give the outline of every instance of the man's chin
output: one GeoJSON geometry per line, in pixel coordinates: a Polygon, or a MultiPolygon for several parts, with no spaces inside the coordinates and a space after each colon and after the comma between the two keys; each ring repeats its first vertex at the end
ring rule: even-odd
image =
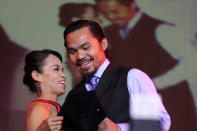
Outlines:
{"type": "Polygon", "coordinates": [[[85,70],[81,71],[82,76],[87,77],[88,77],[94,74],[96,72],[94,71],[86,70],[84,71],[85,70]]]}
{"type": "Polygon", "coordinates": [[[87,77],[88,77],[94,74],[95,73],[88,72],[84,72],[83,71],[82,76],[87,77]]]}

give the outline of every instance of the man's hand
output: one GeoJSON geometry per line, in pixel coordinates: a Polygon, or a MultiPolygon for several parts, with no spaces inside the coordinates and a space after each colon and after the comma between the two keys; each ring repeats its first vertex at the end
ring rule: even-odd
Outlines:
{"type": "Polygon", "coordinates": [[[98,131],[121,131],[120,127],[115,123],[108,118],[106,118],[99,124],[98,129],[98,131]]]}

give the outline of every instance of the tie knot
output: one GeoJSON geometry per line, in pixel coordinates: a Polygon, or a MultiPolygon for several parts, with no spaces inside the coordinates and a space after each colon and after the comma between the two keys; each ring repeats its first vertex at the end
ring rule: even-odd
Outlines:
{"type": "Polygon", "coordinates": [[[91,84],[96,85],[98,83],[99,77],[95,76],[93,76],[90,80],[91,84]]]}
{"type": "Polygon", "coordinates": [[[99,77],[95,76],[91,77],[91,79],[89,80],[90,86],[90,90],[95,90],[97,84],[99,80],[99,77]]]}

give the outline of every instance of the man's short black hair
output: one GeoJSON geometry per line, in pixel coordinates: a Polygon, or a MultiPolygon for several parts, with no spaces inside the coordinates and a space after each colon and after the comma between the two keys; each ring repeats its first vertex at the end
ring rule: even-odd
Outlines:
{"type": "Polygon", "coordinates": [[[66,46],[67,35],[70,33],[75,31],[84,27],[88,27],[90,31],[95,38],[97,38],[97,39],[99,42],[103,40],[103,38],[107,38],[106,37],[102,28],[97,22],[90,20],[80,20],[76,21],[72,23],[66,28],[64,32],[65,46],[66,46]]]}

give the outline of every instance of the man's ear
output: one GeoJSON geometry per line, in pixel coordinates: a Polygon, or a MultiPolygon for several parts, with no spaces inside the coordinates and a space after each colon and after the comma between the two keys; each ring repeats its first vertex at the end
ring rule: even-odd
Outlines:
{"type": "Polygon", "coordinates": [[[32,74],[32,78],[36,81],[41,81],[40,73],[34,70],[33,72],[32,70],[31,76],[32,74]]]}
{"type": "Polygon", "coordinates": [[[108,42],[106,38],[103,38],[101,42],[102,49],[105,51],[108,47],[108,42]]]}

